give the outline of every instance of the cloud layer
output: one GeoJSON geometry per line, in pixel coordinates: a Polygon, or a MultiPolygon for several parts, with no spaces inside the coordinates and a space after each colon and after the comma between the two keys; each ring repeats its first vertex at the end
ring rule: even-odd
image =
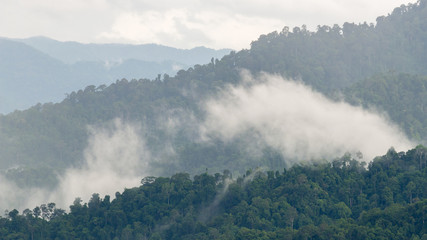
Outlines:
{"type": "Polygon", "coordinates": [[[225,140],[232,140],[250,131],[248,143],[254,142],[259,146],[252,145],[251,148],[269,146],[279,151],[290,161],[304,161],[322,158],[329,159],[342,156],[345,152],[362,152],[365,161],[370,161],[376,156],[384,154],[390,147],[394,147],[398,150],[406,150],[414,146],[397,127],[378,114],[355,107],[343,102],[334,102],[299,82],[285,80],[278,76],[264,74],[256,79],[246,73],[243,85],[228,88],[218,97],[206,103],[207,115],[206,122],[202,128],[206,138],[211,137],[219,137],[225,140]]]}
{"type": "Polygon", "coordinates": [[[34,1],[4,1],[0,10],[0,32],[6,37],[25,37],[43,35],[61,40],[71,40],[85,42],[155,43],[183,48],[190,48],[202,45],[215,48],[233,48],[237,50],[248,48],[251,41],[257,39],[259,35],[282,29],[285,25],[290,27],[299,26],[306,24],[309,29],[314,29],[319,25],[341,24],[345,22],[375,22],[376,17],[390,13],[394,8],[416,0],[379,0],[375,1],[361,0],[341,1],[337,0],[319,1],[307,0],[297,1],[293,0],[281,1],[277,0],[263,1],[259,0],[249,1],[226,1],[222,0],[210,1],[184,0],[177,1],[97,0],[88,0],[62,1],[60,5],[51,0],[38,0],[34,1]]]}

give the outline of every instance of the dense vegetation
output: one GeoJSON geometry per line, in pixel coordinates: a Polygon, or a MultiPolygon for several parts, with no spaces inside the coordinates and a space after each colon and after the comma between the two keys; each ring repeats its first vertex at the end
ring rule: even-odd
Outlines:
{"type": "Polygon", "coordinates": [[[410,137],[421,143],[425,143],[427,130],[426,90],[426,50],[424,46],[427,41],[426,0],[396,8],[390,15],[377,18],[377,25],[346,23],[342,26],[319,26],[316,32],[308,31],[305,27],[289,29],[264,35],[252,43],[250,49],[231,53],[220,60],[213,58],[209,64],[195,66],[186,70],[182,70],[172,77],[165,74],[153,80],[119,80],[109,86],[89,86],[82,90],[70,93],[60,104],[39,104],[27,110],[0,116],[0,167],[8,177],[24,185],[54,184],[54,178],[43,183],[37,179],[48,172],[61,171],[68,166],[80,164],[83,158],[83,150],[87,145],[87,126],[101,124],[118,117],[131,121],[143,122],[146,131],[146,137],[152,151],[161,150],[168,142],[178,150],[173,165],[161,166],[164,175],[172,174],[176,171],[184,171],[195,174],[206,168],[220,171],[219,167],[244,172],[246,168],[259,166],[282,167],[280,157],[269,151],[263,162],[255,161],[240,151],[238,147],[217,141],[217,145],[204,145],[192,142],[192,123],[182,125],[175,136],[168,136],[161,124],[162,120],[182,114],[193,115],[196,121],[203,119],[203,110],[199,105],[205,99],[216,94],[218,89],[227,84],[238,84],[240,69],[247,69],[254,73],[261,71],[280,74],[286,77],[299,78],[307,84],[333,98],[342,95],[351,103],[374,107],[387,113],[391,120],[399,124],[410,137]]]}
{"type": "Polygon", "coordinates": [[[192,181],[188,173],[179,173],[169,177],[147,177],[141,180],[142,186],[115,193],[115,199],[111,201],[110,196],[101,197],[95,193],[88,203],[82,203],[79,197],[75,200],[68,213],[56,208],[54,203],[42,205],[31,210],[27,209],[20,214],[17,210],[9,211],[6,217],[0,219],[0,239],[7,239],[263,239],[427,239],[427,148],[419,146],[413,150],[398,153],[391,149],[384,156],[376,158],[367,168],[348,154],[329,163],[321,163],[309,166],[297,165],[282,171],[275,171],[248,170],[246,174],[233,180],[229,171],[212,175],[205,173],[195,176],[192,181]]]}
{"type": "Polygon", "coordinates": [[[407,134],[417,141],[426,141],[427,131],[426,116],[427,118],[427,76],[414,75],[399,73],[389,73],[385,74],[378,74],[357,83],[345,90],[345,97],[347,101],[357,105],[362,105],[367,108],[375,108],[388,114],[393,121],[399,124],[401,128],[405,130],[407,134]]]}
{"type": "Polygon", "coordinates": [[[426,74],[425,64],[427,60],[427,55],[425,45],[427,38],[427,23],[425,19],[427,12],[427,2],[423,0],[415,4],[403,5],[395,10],[388,16],[377,17],[377,24],[366,24],[344,23],[342,27],[337,25],[331,26],[318,26],[317,32],[310,32],[304,27],[296,27],[292,30],[286,27],[279,33],[275,32],[261,36],[257,41],[253,42],[250,50],[240,53],[245,56],[241,58],[242,66],[255,71],[277,72],[292,77],[298,77],[318,89],[325,92],[346,87],[365,78],[377,73],[392,71],[410,73],[426,74]]]}
{"type": "Polygon", "coordinates": [[[317,32],[310,32],[303,26],[263,35],[246,50],[231,53],[220,60],[212,58],[210,63],[179,71],[176,76],[160,75],[155,80],[118,80],[111,85],[92,86],[68,94],[61,103],[38,104],[27,110],[0,116],[0,166],[7,178],[12,179],[20,186],[54,186],[57,180],[52,173],[83,163],[83,150],[88,144],[87,125],[100,126],[118,117],[127,121],[142,123],[147,146],[154,157],[170,146],[176,151],[173,159],[158,162],[159,177],[147,177],[141,180],[142,186],[116,193],[114,199],[94,193],[86,204],[77,197],[68,213],[51,203],[23,211],[11,210],[0,221],[0,239],[427,239],[427,149],[421,145],[405,153],[392,150],[366,166],[347,155],[335,160],[302,165],[288,166],[281,155],[271,149],[264,149],[262,156],[252,156],[241,149],[244,140],[225,143],[219,140],[206,144],[195,141],[197,124],[204,119],[203,100],[217,94],[218,90],[229,84],[239,84],[239,70],[246,69],[254,73],[262,71],[298,79],[334,99],[344,99],[352,104],[375,108],[388,114],[391,120],[399,124],[413,140],[424,143],[427,139],[427,79],[426,75],[427,1],[421,0],[417,3],[397,8],[389,16],[377,18],[377,25],[347,23],[342,26],[319,26],[317,32]],[[167,119],[181,120],[172,134],[163,126],[167,119]],[[267,165],[267,170],[255,168],[267,165]]]}

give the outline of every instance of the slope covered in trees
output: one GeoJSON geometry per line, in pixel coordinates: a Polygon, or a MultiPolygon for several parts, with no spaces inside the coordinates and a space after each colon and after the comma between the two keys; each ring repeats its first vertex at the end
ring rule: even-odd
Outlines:
{"type": "Polygon", "coordinates": [[[347,23],[342,26],[320,26],[316,32],[310,32],[303,27],[290,30],[285,28],[279,33],[275,32],[262,36],[252,44],[250,49],[231,53],[220,60],[214,59],[208,64],[195,66],[178,72],[176,76],[163,75],[154,80],[119,80],[109,86],[89,86],[82,90],[70,93],[60,104],[39,104],[27,110],[0,116],[0,168],[5,169],[18,166],[17,170],[7,170],[8,177],[30,183],[38,183],[30,179],[24,181],[26,175],[41,176],[48,171],[61,171],[65,168],[82,162],[88,136],[87,125],[100,125],[117,117],[143,123],[148,145],[154,152],[164,150],[170,143],[177,151],[173,161],[161,166],[165,175],[172,174],[176,171],[186,171],[192,174],[202,172],[206,167],[215,171],[227,168],[233,171],[243,171],[247,167],[265,166],[280,168],[285,166],[281,156],[267,149],[262,159],[251,158],[244,154],[238,146],[239,142],[232,144],[226,144],[220,141],[207,145],[192,141],[193,121],[186,122],[171,136],[162,124],[171,117],[190,116],[197,122],[203,119],[204,113],[200,105],[203,100],[216,95],[218,90],[228,84],[237,84],[240,80],[240,69],[247,69],[254,73],[261,71],[276,73],[287,77],[300,79],[308,85],[333,97],[337,96],[337,91],[342,91],[348,101],[376,107],[386,111],[392,120],[399,123],[409,135],[420,141],[425,141],[426,112],[424,105],[426,91],[424,78],[426,62],[425,43],[426,33],[426,1],[422,0],[417,3],[397,8],[388,16],[378,18],[376,25],[347,23]],[[390,71],[410,73],[405,75],[373,75],[390,71]],[[406,107],[404,112],[400,106],[406,107]]]}
{"type": "Polygon", "coordinates": [[[398,153],[391,149],[383,156],[377,158],[366,168],[348,154],[329,163],[306,166],[298,165],[279,171],[248,170],[245,175],[233,180],[229,171],[212,175],[205,173],[195,176],[192,180],[188,173],[178,173],[170,177],[147,177],[141,180],[142,186],[115,193],[115,199],[94,193],[88,203],[84,203],[78,198],[71,204],[69,213],[56,209],[54,203],[44,204],[31,210],[26,208],[21,214],[16,210],[9,211],[6,217],[0,219],[0,238],[7,239],[247,239],[425,239],[427,235],[427,148],[419,146],[413,150],[398,153]]]}
{"type": "Polygon", "coordinates": [[[399,73],[387,73],[385,74],[378,74],[357,83],[345,90],[345,97],[347,101],[357,105],[362,105],[367,108],[375,108],[388,114],[391,120],[397,123],[404,129],[407,134],[418,141],[426,141],[425,136],[427,136],[427,126],[426,122],[427,116],[427,76],[414,75],[399,73]]]}
{"type": "Polygon", "coordinates": [[[0,116],[0,167],[8,177],[25,186],[55,185],[54,173],[83,163],[84,149],[89,143],[87,126],[101,126],[116,118],[142,123],[144,139],[154,158],[173,147],[174,155],[167,161],[156,161],[156,167],[162,170],[160,177],[145,177],[141,186],[115,193],[114,199],[94,193],[86,204],[77,197],[68,213],[51,203],[23,211],[11,210],[0,221],[0,239],[316,239],[427,239],[426,171],[427,151],[422,145],[406,152],[397,152],[392,149],[366,166],[347,155],[334,160],[302,165],[289,166],[277,151],[265,147],[260,155],[249,155],[240,147],[248,142],[243,137],[229,143],[218,139],[208,144],[194,140],[198,137],[194,129],[205,116],[201,102],[215,95],[228,84],[238,84],[240,80],[240,69],[247,69],[255,74],[262,71],[298,79],[333,98],[342,96],[350,103],[383,110],[410,135],[419,141],[426,141],[426,40],[426,1],[422,0],[415,4],[399,7],[388,16],[378,18],[376,25],[347,23],[342,26],[320,26],[316,32],[307,31],[304,27],[267,34],[253,42],[250,49],[231,53],[220,60],[212,59],[210,63],[179,71],[175,77],[164,75],[154,80],[119,80],[110,85],[92,86],[69,94],[61,103],[39,104],[27,110],[0,116]],[[241,176],[234,173],[253,168],[241,176]],[[255,169],[258,166],[267,166],[268,170],[255,169]]]}
{"type": "Polygon", "coordinates": [[[256,71],[278,72],[290,77],[298,78],[320,90],[326,92],[346,87],[376,73],[391,71],[410,73],[427,74],[425,67],[427,56],[425,44],[427,37],[427,24],[425,20],[427,15],[427,1],[420,1],[415,4],[404,5],[394,10],[390,15],[378,17],[376,24],[364,24],[344,23],[342,27],[337,25],[331,26],[318,26],[317,32],[310,32],[305,27],[290,29],[286,27],[279,33],[275,32],[261,36],[258,40],[253,42],[250,50],[240,53],[245,55],[241,62],[241,66],[256,71]]]}

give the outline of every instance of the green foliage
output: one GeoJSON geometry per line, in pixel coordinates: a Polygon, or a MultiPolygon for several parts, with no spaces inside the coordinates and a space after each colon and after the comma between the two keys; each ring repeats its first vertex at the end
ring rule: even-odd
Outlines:
{"type": "Polygon", "coordinates": [[[250,50],[245,54],[241,53],[244,57],[239,61],[240,65],[255,72],[262,71],[279,73],[294,78],[299,78],[315,88],[325,92],[345,87],[379,72],[386,72],[391,70],[399,72],[426,74],[425,66],[427,53],[424,44],[427,37],[425,16],[427,11],[425,1],[420,1],[415,4],[404,5],[395,9],[391,15],[384,17],[377,17],[377,25],[364,23],[360,24],[344,23],[342,27],[337,25],[331,26],[318,26],[317,31],[313,32],[308,31],[305,26],[296,27],[291,31],[287,26],[280,32],[275,32],[260,36],[257,41],[252,42],[250,50]]]}
{"type": "Polygon", "coordinates": [[[356,104],[360,104],[365,107],[372,107],[385,112],[389,115],[390,119],[404,129],[409,136],[419,141],[424,141],[427,134],[427,77],[407,74],[388,73],[386,74],[379,74],[359,82],[345,90],[345,94],[347,101],[356,104]]]}
{"type": "Polygon", "coordinates": [[[404,153],[397,153],[392,149],[385,155],[374,160],[367,169],[348,155],[336,160],[331,164],[326,163],[313,166],[294,166],[282,172],[270,172],[251,171],[231,183],[229,173],[210,175],[206,173],[194,176],[193,181],[187,173],[178,173],[169,178],[163,177],[151,177],[143,179],[143,185],[116,194],[116,198],[111,201],[109,196],[102,197],[94,193],[88,203],[82,203],[80,199],[75,200],[68,214],[56,208],[54,203],[44,204],[31,211],[27,209],[21,215],[17,210],[13,210],[0,220],[0,239],[7,239],[419,239],[425,238],[427,231],[426,217],[427,213],[427,150],[423,145],[404,153]]]}

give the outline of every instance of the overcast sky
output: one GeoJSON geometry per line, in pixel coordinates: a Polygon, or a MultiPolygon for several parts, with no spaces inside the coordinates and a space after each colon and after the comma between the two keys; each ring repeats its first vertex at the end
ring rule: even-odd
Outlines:
{"type": "Polygon", "coordinates": [[[414,0],[264,0],[146,0],[3,0],[0,6],[0,37],[23,38],[34,36],[45,36],[63,41],[71,41],[103,43],[154,43],[181,48],[190,48],[198,46],[205,46],[213,48],[231,48],[237,50],[250,47],[250,42],[257,39],[259,35],[275,31],[280,31],[285,25],[291,28],[305,24],[311,30],[315,29],[317,25],[330,25],[337,24],[341,25],[345,22],[375,22],[376,17],[390,13],[394,8],[404,4],[417,2],[414,0]]]}

